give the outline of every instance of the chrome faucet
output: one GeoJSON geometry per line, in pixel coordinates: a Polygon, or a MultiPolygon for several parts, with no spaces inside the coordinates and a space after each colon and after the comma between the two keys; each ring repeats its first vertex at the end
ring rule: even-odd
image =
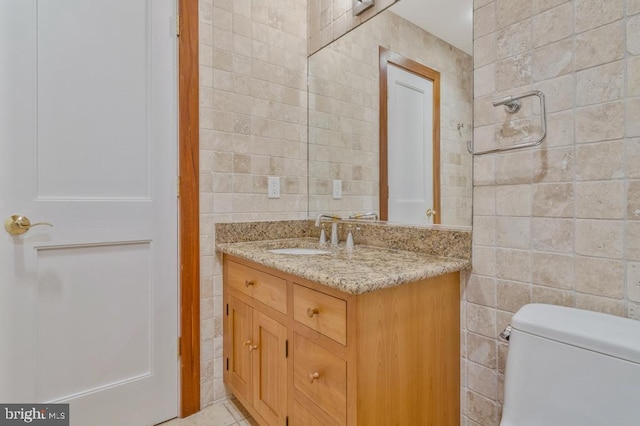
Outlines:
{"type": "Polygon", "coordinates": [[[349,219],[360,219],[364,218],[371,217],[376,221],[379,219],[378,214],[374,211],[370,211],[368,212],[360,213],[356,213],[349,216],[349,219]]]}
{"type": "MultiPolygon", "coordinates": [[[[342,220],[342,218],[338,216],[325,214],[319,214],[316,219],[315,224],[316,228],[320,226],[321,219],[324,218],[330,219],[334,222],[332,224],[331,239],[331,245],[337,246],[339,242],[337,222],[338,221],[342,220]]],[[[323,243],[324,238],[324,228],[321,232],[320,242],[323,243]]]]}

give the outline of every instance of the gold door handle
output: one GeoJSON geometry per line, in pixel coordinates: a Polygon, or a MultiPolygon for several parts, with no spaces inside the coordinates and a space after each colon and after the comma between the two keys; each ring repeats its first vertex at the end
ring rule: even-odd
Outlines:
{"type": "Polygon", "coordinates": [[[251,340],[247,340],[244,344],[248,347],[249,352],[254,351],[252,350],[257,350],[258,346],[252,344],[251,340]]]}
{"type": "Polygon", "coordinates": [[[425,213],[427,217],[435,217],[436,215],[436,211],[431,208],[428,208],[425,213]]]}
{"type": "Polygon", "coordinates": [[[5,220],[4,225],[5,229],[9,234],[14,235],[20,235],[25,233],[31,228],[35,226],[45,225],[52,227],[53,225],[47,222],[38,222],[32,224],[28,218],[24,216],[17,215],[13,215],[5,220]]]}
{"type": "Polygon", "coordinates": [[[319,314],[319,312],[318,308],[308,308],[307,310],[307,314],[309,318],[313,318],[313,316],[319,314]]]}
{"type": "Polygon", "coordinates": [[[317,378],[318,380],[320,376],[318,372],[313,372],[315,373],[308,373],[308,379],[310,383],[313,383],[317,378]]]}

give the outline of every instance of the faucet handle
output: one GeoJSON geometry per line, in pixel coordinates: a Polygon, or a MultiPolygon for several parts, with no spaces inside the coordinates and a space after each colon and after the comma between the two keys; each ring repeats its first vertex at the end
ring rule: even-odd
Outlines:
{"type": "Polygon", "coordinates": [[[325,225],[323,222],[321,225],[321,230],[320,235],[319,242],[321,245],[325,245],[327,242],[325,227],[325,225]]]}

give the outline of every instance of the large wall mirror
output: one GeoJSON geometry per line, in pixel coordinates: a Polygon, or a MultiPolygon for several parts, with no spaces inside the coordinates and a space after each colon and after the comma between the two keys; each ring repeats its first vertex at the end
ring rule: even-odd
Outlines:
{"type": "Polygon", "coordinates": [[[309,57],[309,214],[332,213],[345,217],[370,210],[390,222],[417,224],[471,225],[472,177],[472,156],[466,151],[466,141],[471,139],[473,117],[472,0],[401,0],[309,57]]]}

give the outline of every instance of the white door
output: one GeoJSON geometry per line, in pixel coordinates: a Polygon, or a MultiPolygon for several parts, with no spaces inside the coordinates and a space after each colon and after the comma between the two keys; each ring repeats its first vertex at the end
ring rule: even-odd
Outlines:
{"type": "Polygon", "coordinates": [[[178,403],[177,314],[177,135],[176,40],[170,24],[175,13],[174,0],[0,0],[0,217],[2,221],[14,214],[52,223],[54,227],[38,226],[21,235],[11,236],[0,224],[0,402],[70,402],[71,425],[150,425],[176,416],[178,403]]]}
{"type": "Polygon", "coordinates": [[[388,205],[388,221],[415,224],[432,223],[425,213],[427,209],[434,208],[433,181],[433,82],[389,63],[388,68],[388,168],[389,172],[388,179],[389,192],[388,205]]]}

